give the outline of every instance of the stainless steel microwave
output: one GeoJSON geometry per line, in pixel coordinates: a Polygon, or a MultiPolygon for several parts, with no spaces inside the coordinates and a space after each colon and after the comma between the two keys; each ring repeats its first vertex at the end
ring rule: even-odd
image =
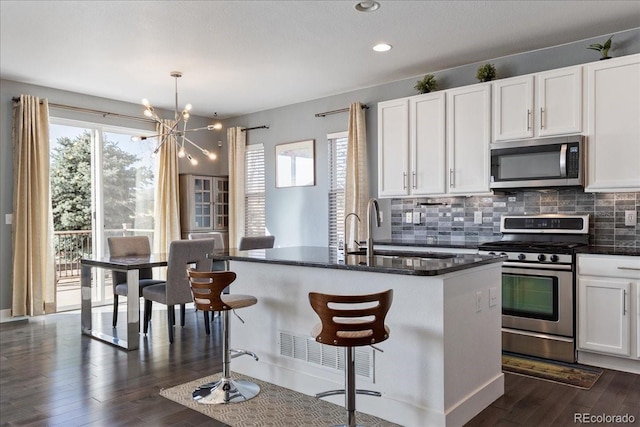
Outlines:
{"type": "Polygon", "coordinates": [[[586,163],[584,137],[580,135],[521,141],[504,142],[491,144],[491,165],[490,188],[497,189],[541,188],[554,187],[583,187],[585,180],[585,161],[586,163]]]}

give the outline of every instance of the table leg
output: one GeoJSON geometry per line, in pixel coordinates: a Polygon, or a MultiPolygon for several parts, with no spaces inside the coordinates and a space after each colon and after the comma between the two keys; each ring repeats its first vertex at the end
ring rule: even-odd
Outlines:
{"type": "Polygon", "coordinates": [[[92,335],[92,303],[91,298],[92,294],[91,287],[91,266],[81,265],[81,272],[81,326],[83,334],[92,335]]]}
{"type": "Polygon", "coordinates": [[[134,350],[139,348],[140,316],[140,303],[139,280],[139,270],[127,270],[127,282],[128,286],[127,299],[127,333],[126,337],[128,350],[134,350]]]}

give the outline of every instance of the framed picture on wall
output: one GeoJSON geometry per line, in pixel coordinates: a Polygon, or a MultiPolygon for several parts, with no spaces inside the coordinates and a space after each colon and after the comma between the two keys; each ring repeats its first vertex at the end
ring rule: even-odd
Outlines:
{"type": "Polygon", "coordinates": [[[280,144],[275,146],[276,154],[276,187],[280,188],[302,186],[311,186],[315,185],[315,140],[309,140],[280,144]]]}

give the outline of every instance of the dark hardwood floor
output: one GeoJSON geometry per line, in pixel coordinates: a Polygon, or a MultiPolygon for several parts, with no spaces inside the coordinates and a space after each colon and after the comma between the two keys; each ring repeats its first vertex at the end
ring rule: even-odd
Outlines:
{"type": "MultiPolygon", "coordinates": [[[[219,324],[215,319],[210,338],[205,335],[201,314],[188,309],[185,329],[176,328],[175,343],[168,345],[165,311],[154,312],[154,324],[147,338],[142,337],[140,351],[127,352],[80,335],[80,315],[77,311],[33,318],[27,321],[0,324],[0,425],[5,426],[205,426],[221,427],[225,425],[159,396],[159,390],[221,371],[219,324]]],[[[595,386],[589,391],[510,374],[505,374],[505,394],[472,420],[467,426],[560,426],[581,425],[574,422],[574,413],[618,415],[630,414],[635,417],[635,425],[640,425],[640,376],[610,370],[606,370],[595,386]]],[[[111,321],[111,313],[107,310],[98,317],[108,328],[111,321]]]]}

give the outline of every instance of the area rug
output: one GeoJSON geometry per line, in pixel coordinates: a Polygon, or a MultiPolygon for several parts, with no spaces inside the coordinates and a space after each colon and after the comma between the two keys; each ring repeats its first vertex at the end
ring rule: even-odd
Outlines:
{"type": "Polygon", "coordinates": [[[502,354],[502,365],[503,371],[535,378],[550,381],[588,390],[594,385],[602,373],[601,369],[572,364],[557,362],[511,354],[502,354]]]}
{"type": "MultiPolygon", "coordinates": [[[[325,427],[329,425],[344,424],[346,420],[346,415],[344,407],[249,377],[233,373],[232,378],[251,380],[260,386],[260,394],[247,402],[225,405],[212,405],[196,403],[192,398],[192,392],[199,385],[216,381],[222,376],[218,373],[213,375],[160,391],[160,395],[168,399],[195,410],[232,427],[301,427],[325,427]]],[[[373,427],[390,427],[399,425],[366,414],[356,413],[356,419],[358,423],[373,427]]]]}

